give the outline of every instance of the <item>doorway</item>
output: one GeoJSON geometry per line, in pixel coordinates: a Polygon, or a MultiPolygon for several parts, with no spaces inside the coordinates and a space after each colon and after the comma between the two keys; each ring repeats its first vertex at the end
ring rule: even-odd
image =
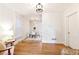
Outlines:
{"type": "Polygon", "coordinates": [[[78,45],[78,37],[79,39],[78,34],[78,16],[77,18],[78,13],[76,12],[72,12],[74,13],[70,13],[67,17],[66,24],[67,28],[66,26],[66,32],[67,36],[66,41],[68,45],[69,46],[76,49],[79,48],[78,45]]]}

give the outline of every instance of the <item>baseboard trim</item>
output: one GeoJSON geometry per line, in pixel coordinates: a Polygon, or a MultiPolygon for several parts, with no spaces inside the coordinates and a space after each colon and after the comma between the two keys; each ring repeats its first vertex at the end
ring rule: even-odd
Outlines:
{"type": "Polygon", "coordinates": [[[66,46],[62,43],[42,43],[45,44],[52,44],[57,45],[61,45],[66,46]]]}

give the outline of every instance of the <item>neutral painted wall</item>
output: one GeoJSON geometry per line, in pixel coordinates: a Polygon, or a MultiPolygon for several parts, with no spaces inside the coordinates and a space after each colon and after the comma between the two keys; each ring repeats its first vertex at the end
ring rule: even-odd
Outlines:
{"type": "Polygon", "coordinates": [[[26,37],[28,35],[29,31],[29,20],[26,19],[26,17],[20,15],[16,17],[16,21],[15,30],[15,35],[16,39],[21,39],[19,38],[26,37]]]}
{"type": "Polygon", "coordinates": [[[57,12],[52,12],[50,13],[43,13],[42,18],[42,41],[45,43],[63,43],[64,39],[63,36],[64,38],[63,32],[64,34],[63,29],[63,13],[57,13],[59,12],[55,13],[57,12]],[[54,39],[55,37],[56,41],[51,39],[54,39]]]}
{"type": "Polygon", "coordinates": [[[3,28],[7,30],[8,28],[11,28],[11,30],[13,30],[14,33],[14,38],[19,39],[24,37],[27,36],[28,33],[29,33],[29,21],[27,20],[27,17],[24,17],[24,16],[18,14],[18,13],[16,13],[14,10],[10,9],[5,6],[1,4],[0,4],[0,40],[4,37],[4,34],[3,34],[4,31],[3,28]],[[2,27],[4,27],[2,28],[2,27]]]}
{"type": "Polygon", "coordinates": [[[15,15],[16,15],[14,12],[2,5],[0,5],[0,33],[1,31],[0,36],[0,38],[1,40],[4,36],[3,37],[4,33],[3,34],[4,30],[6,30],[10,29],[14,31],[15,19],[16,21],[15,17],[16,19],[15,15]],[[1,29],[2,29],[3,30],[1,30],[1,29]]]}

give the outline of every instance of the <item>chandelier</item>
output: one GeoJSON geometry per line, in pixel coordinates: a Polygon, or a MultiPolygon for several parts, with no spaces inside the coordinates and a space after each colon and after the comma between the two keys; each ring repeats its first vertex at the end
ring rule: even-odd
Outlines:
{"type": "Polygon", "coordinates": [[[36,6],[36,12],[41,13],[43,12],[43,5],[40,3],[39,2],[36,6]]]}

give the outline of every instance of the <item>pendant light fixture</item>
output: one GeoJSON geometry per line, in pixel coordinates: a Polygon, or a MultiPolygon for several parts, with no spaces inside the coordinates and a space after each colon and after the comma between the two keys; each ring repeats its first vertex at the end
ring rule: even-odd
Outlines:
{"type": "Polygon", "coordinates": [[[43,5],[40,3],[39,2],[36,6],[36,12],[40,13],[43,12],[43,5]]]}

